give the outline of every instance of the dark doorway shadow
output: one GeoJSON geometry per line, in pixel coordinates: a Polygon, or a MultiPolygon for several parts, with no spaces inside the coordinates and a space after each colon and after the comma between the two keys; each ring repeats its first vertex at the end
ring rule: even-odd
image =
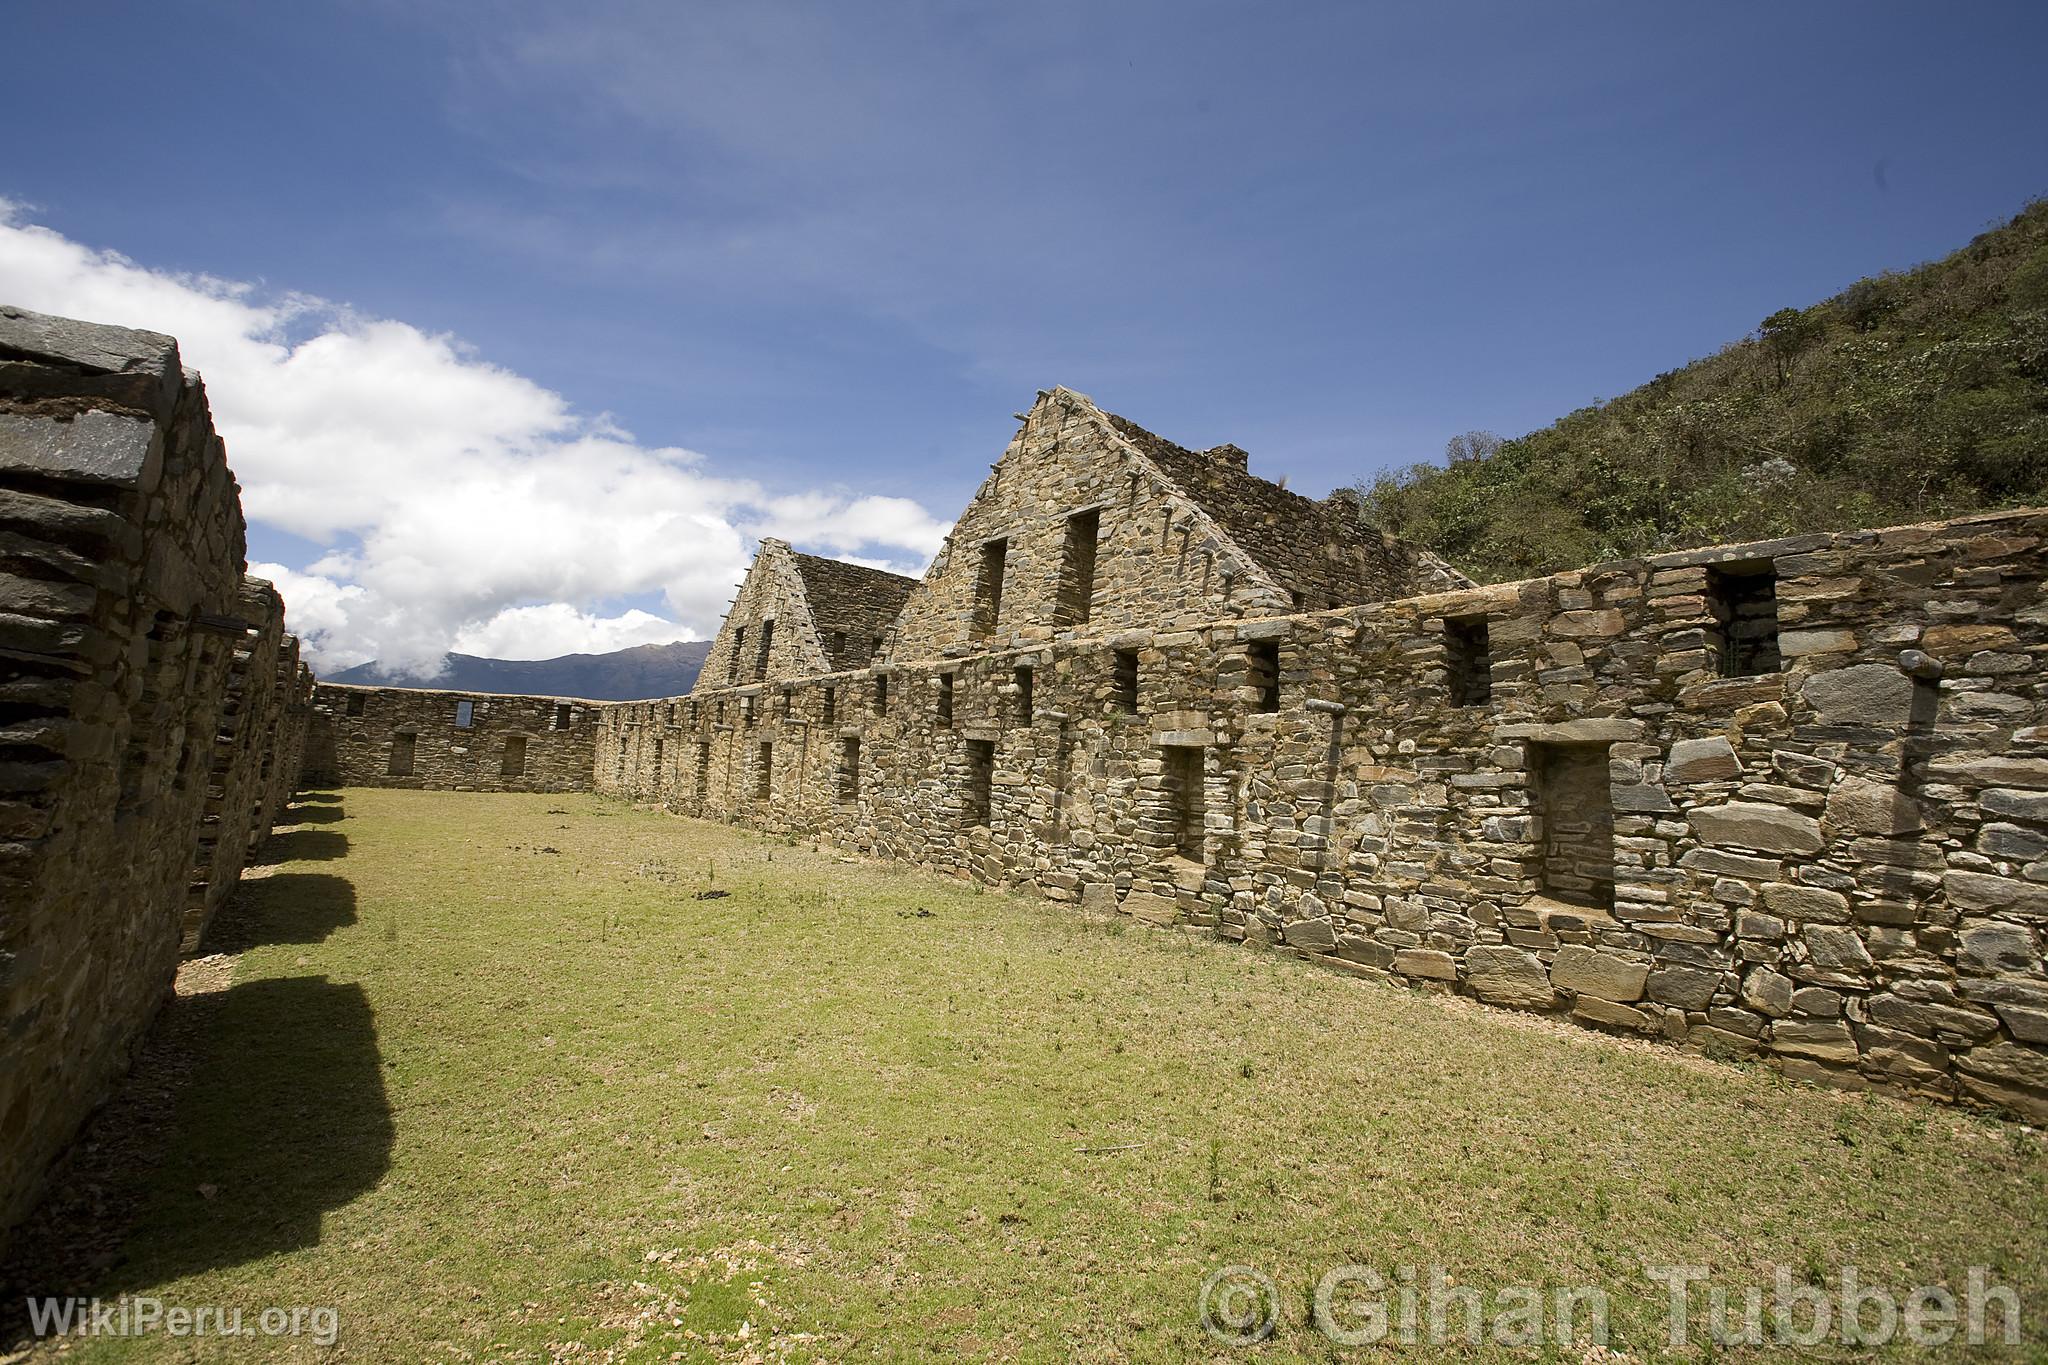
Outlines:
{"type": "Polygon", "coordinates": [[[356,892],[347,878],[325,873],[278,872],[245,880],[210,926],[199,948],[199,954],[237,953],[264,943],[318,943],[335,930],[356,922],[356,892]]]}
{"type": "Polygon", "coordinates": [[[272,864],[293,861],[315,861],[339,859],[347,855],[348,837],[339,831],[309,828],[296,828],[272,835],[263,845],[262,862],[272,864]]]}
{"type": "Polygon", "coordinates": [[[0,1347],[20,1344],[26,1335],[23,1296],[115,1295],[319,1243],[323,1216],[376,1186],[389,1168],[394,1133],[372,1012],[360,987],[314,975],[252,981],[216,992],[177,996],[160,1017],[135,1072],[98,1115],[54,1177],[42,1207],[20,1229],[1,1276],[0,1347]]]}

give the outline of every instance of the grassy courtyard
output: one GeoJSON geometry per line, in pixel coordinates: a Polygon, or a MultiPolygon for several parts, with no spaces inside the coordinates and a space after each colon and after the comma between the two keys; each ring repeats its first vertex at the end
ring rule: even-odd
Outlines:
{"type": "MultiPolygon", "coordinates": [[[[1308,1292],[1332,1266],[1433,1267],[1489,1296],[1508,1284],[1604,1287],[1613,1302],[1608,1349],[1456,1347],[1474,1358],[1666,1359],[1664,1290],[1642,1267],[1697,1263],[1730,1290],[1771,1285],[1775,1266],[1828,1285],[1850,1263],[1867,1285],[1963,1284],[1971,1265],[2028,1294],[2027,1326],[2038,1333],[2048,1279],[2048,1161],[2037,1133],[1953,1111],[1790,1084],[1772,1074],[1336,975],[1275,955],[1203,942],[595,799],[348,790],[304,799],[226,929],[238,957],[203,1003],[187,1075],[124,1246],[82,1291],[160,1295],[167,1303],[336,1308],[339,1342],[74,1340],[66,1358],[156,1360],[174,1354],[388,1360],[1228,1359],[1442,1358],[1447,1348],[1340,1350],[1308,1326],[1308,1292]],[[1198,1325],[1198,1291],[1212,1269],[1260,1267],[1281,1290],[1274,1338],[1248,1349],[1213,1342],[1198,1325]]],[[[1680,1359],[1777,1359],[1782,1351],[1690,1349],[1680,1359]]]]}

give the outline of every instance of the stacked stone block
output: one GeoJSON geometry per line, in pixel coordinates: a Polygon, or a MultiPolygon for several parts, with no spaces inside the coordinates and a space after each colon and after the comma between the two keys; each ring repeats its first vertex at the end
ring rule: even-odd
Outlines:
{"type": "Polygon", "coordinates": [[[597,787],[692,814],[803,836],[1064,901],[1290,950],[1326,965],[1771,1062],[1794,1074],[1844,1085],[1878,1084],[2048,1117],[2048,743],[2040,665],[2048,651],[2047,514],[2025,512],[1657,556],[1521,582],[1299,615],[1241,616],[1148,629],[1110,612],[1094,633],[1050,628],[1051,603],[980,649],[955,632],[907,628],[879,666],[607,708],[598,737],[597,787]],[[1771,579],[1774,630],[1743,665],[1726,657],[1715,581],[1724,570],[1771,579]],[[1484,700],[1453,682],[1482,616],[1490,655],[1484,700]],[[1257,658],[1265,644],[1278,644],[1277,710],[1257,658]],[[1546,791],[1534,768],[1570,757],[1569,778],[1546,791]],[[1138,660],[1137,707],[1130,707],[1117,657],[1138,660]]]}
{"type": "Polygon", "coordinates": [[[591,789],[599,703],[579,699],[319,683],[314,688],[301,784],[308,787],[343,785],[441,790],[512,791],[566,791],[591,789]]]}
{"type": "Polygon", "coordinates": [[[225,893],[286,791],[271,780],[296,768],[287,730],[271,749],[255,738],[280,707],[273,660],[284,641],[274,595],[244,579],[244,532],[237,491],[197,377],[183,370],[172,338],[0,307],[0,654],[7,751],[0,763],[0,1015],[7,1065],[0,1068],[0,1229],[23,1214],[47,1165],[121,1073],[172,982],[186,932],[225,893]]]}

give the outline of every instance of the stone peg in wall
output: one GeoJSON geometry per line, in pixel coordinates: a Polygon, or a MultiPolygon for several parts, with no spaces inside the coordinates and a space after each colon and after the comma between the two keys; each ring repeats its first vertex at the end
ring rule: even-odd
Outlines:
{"type": "Polygon", "coordinates": [[[1945,668],[1940,661],[1918,649],[1906,649],[1898,657],[1898,666],[1907,675],[1921,682],[1935,682],[1942,678],[1945,668]]]}

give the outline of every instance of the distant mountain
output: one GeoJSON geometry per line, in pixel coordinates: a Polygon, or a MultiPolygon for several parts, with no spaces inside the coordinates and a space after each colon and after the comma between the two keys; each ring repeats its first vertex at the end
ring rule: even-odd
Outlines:
{"type": "Polygon", "coordinates": [[[561,696],[600,700],[639,700],[679,695],[690,690],[710,649],[710,640],[638,646],[603,654],[571,654],[544,660],[501,660],[450,653],[443,673],[432,676],[386,675],[374,660],[326,677],[324,681],[508,694],[561,696]]]}

